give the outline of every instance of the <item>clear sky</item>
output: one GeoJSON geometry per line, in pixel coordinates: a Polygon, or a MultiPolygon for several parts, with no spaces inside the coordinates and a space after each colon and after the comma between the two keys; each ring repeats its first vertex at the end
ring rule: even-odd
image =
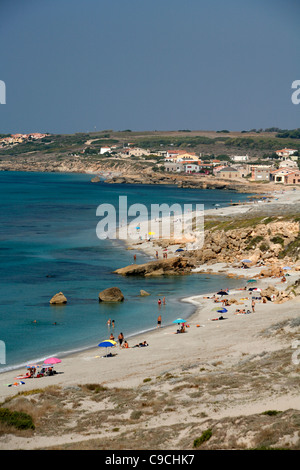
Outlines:
{"type": "Polygon", "coordinates": [[[6,85],[6,104],[0,104],[0,133],[33,132],[70,133],[109,129],[120,130],[176,130],[181,129],[202,130],[247,130],[254,128],[278,127],[291,129],[300,127],[300,105],[294,105],[291,100],[293,80],[300,80],[300,0],[24,0],[0,0],[0,51],[1,55],[0,78],[6,85]]]}

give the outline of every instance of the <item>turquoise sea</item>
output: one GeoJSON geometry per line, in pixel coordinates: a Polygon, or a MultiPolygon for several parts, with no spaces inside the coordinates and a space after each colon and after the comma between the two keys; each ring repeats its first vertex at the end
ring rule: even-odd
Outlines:
{"type": "MultiPolygon", "coordinates": [[[[47,173],[1,172],[0,177],[0,338],[6,355],[0,355],[0,373],[53,355],[58,356],[97,345],[101,341],[108,338],[109,332],[106,323],[109,317],[115,321],[115,338],[122,331],[127,340],[137,333],[144,332],[147,340],[147,331],[155,328],[159,309],[157,299],[166,296],[166,305],[160,308],[164,325],[171,324],[174,319],[191,315],[195,306],[179,301],[184,297],[236,286],[238,281],[229,278],[199,274],[148,279],[134,277],[126,278],[113,274],[114,269],[133,263],[133,252],[125,249],[120,240],[98,240],[95,229],[100,218],[96,216],[97,206],[107,202],[118,208],[119,196],[127,196],[129,204],[142,203],[149,207],[154,203],[204,204],[205,209],[213,208],[214,204],[227,205],[232,201],[245,200],[248,195],[218,190],[181,189],[170,186],[107,184],[103,182],[95,184],[91,183],[92,175],[47,173]],[[105,304],[97,302],[99,292],[110,286],[118,286],[124,294],[126,301],[116,304],[105,304]],[[69,302],[64,306],[50,306],[49,301],[53,295],[62,290],[69,302]],[[147,297],[139,297],[140,288],[152,294],[147,297]]],[[[145,262],[150,258],[137,252],[137,263],[145,262]]]]}

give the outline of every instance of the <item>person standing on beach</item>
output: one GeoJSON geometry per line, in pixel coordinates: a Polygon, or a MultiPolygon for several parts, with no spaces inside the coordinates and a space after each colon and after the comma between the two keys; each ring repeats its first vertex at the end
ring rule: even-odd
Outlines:
{"type": "Polygon", "coordinates": [[[122,347],[122,345],[124,338],[123,333],[121,332],[118,337],[120,347],[122,347]]]}
{"type": "Polygon", "coordinates": [[[161,320],[161,315],[159,315],[157,321],[157,326],[158,328],[161,327],[161,323],[162,319],[161,320]]]}
{"type": "Polygon", "coordinates": [[[158,251],[156,251],[156,259],[158,259],[158,251]]]}
{"type": "Polygon", "coordinates": [[[255,312],[255,302],[256,301],[252,300],[252,312],[255,312]]]}

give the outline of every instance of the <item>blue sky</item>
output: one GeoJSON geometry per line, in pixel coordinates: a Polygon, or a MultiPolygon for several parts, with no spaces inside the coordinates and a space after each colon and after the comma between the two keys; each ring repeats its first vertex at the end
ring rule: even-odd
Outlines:
{"type": "Polygon", "coordinates": [[[207,130],[244,130],[269,127],[292,128],[300,127],[300,105],[291,104],[292,82],[300,78],[300,1],[294,0],[69,0],[0,0],[0,48],[1,56],[0,79],[6,83],[6,105],[0,105],[0,133],[31,132],[70,133],[109,129],[120,130],[176,130],[180,129],[207,130]]]}

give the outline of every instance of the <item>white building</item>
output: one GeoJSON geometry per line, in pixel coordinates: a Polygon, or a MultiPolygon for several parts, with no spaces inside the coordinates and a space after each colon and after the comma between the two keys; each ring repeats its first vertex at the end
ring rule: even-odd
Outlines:
{"type": "Polygon", "coordinates": [[[292,149],[284,148],[285,149],[277,150],[276,153],[279,157],[287,158],[294,154],[294,153],[298,151],[296,149],[292,149]]]}
{"type": "Polygon", "coordinates": [[[108,152],[110,153],[111,151],[111,147],[101,147],[100,152],[100,154],[104,154],[108,152]]]}
{"type": "Polygon", "coordinates": [[[200,166],[198,164],[190,163],[186,163],[188,164],[184,164],[184,167],[185,173],[198,173],[200,170],[200,166]]]}
{"type": "Polygon", "coordinates": [[[237,155],[233,156],[230,158],[235,162],[245,162],[249,160],[249,156],[248,155],[244,155],[240,156],[237,155]]]}
{"type": "Polygon", "coordinates": [[[298,168],[298,166],[297,161],[296,161],[289,159],[285,159],[285,160],[280,162],[279,167],[280,168],[298,168]]]}

